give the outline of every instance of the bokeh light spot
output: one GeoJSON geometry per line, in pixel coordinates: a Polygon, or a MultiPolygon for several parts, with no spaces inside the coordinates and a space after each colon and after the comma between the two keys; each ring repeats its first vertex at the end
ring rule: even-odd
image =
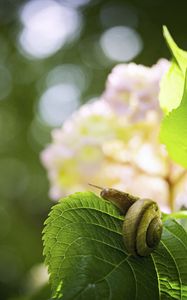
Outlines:
{"type": "Polygon", "coordinates": [[[142,40],[138,33],[135,30],[125,26],[117,26],[109,29],[104,32],[101,37],[100,42],[102,48],[106,56],[112,60],[117,61],[125,61],[123,62],[129,61],[136,57],[140,52],[142,50],[143,44],[142,40]]]}
{"type": "Polygon", "coordinates": [[[62,83],[68,83],[72,84],[76,86],[81,90],[79,91],[83,91],[88,87],[89,81],[89,75],[88,71],[86,74],[84,71],[80,66],[71,64],[66,64],[58,66],[49,72],[47,76],[47,85],[50,86],[62,83]]]}
{"type": "Polygon", "coordinates": [[[40,100],[38,108],[39,110],[39,114],[42,120],[51,126],[58,126],[62,125],[63,121],[67,119],[67,117],[71,115],[77,108],[79,104],[80,91],[79,90],[75,85],[69,84],[59,84],[51,87],[45,91],[40,100]]]}
{"type": "Polygon", "coordinates": [[[21,12],[21,19],[24,26],[19,38],[20,43],[22,48],[25,52],[33,57],[38,58],[43,58],[47,57],[51,55],[60,49],[65,43],[73,40],[80,32],[82,23],[80,13],[72,8],[61,5],[55,1],[49,0],[45,1],[39,0],[33,0],[26,3],[21,12]]]}
{"type": "Polygon", "coordinates": [[[40,288],[45,284],[48,282],[49,278],[48,271],[47,272],[47,267],[43,264],[36,264],[38,265],[34,265],[29,272],[28,277],[27,284],[27,288],[31,291],[36,290],[40,288]]]}

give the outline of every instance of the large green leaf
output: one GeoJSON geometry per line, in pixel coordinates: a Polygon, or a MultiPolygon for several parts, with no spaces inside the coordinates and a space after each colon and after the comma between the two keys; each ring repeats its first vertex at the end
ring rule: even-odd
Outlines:
{"type": "Polygon", "coordinates": [[[122,237],[122,226],[123,218],[115,206],[90,192],[85,193],[76,193],[64,199],[58,204],[54,206],[45,224],[44,235],[44,253],[49,270],[53,294],[53,298],[68,300],[72,299],[81,300],[101,300],[129,300],[134,299],[138,300],[151,299],[187,299],[187,235],[184,229],[174,220],[166,220],[161,242],[155,252],[146,258],[135,258],[127,254],[122,237]]]}
{"type": "Polygon", "coordinates": [[[160,90],[159,97],[160,105],[162,109],[166,114],[179,106],[181,101],[183,92],[184,84],[184,76],[179,66],[176,62],[177,61],[173,60],[169,69],[163,77],[160,84],[160,90]]]}
{"type": "Polygon", "coordinates": [[[180,106],[168,114],[170,115],[165,116],[162,122],[161,127],[160,136],[161,140],[166,146],[171,158],[178,163],[185,167],[187,167],[187,75],[186,77],[184,89],[184,92],[180,106]]]}
{"type": "Polygon", "coordinates": [[[187,61],[187,52],[179,48],[171,36],[166,26],[163,26],[163,34],[174,59],[180,68],[184,75],[186,71],[187,61]]]}
{"type": "Polygon", "coordinates": [[[179,48],[174,41],[168,31],[166,27],[164,27],[164,34],[166,41],[173,56],[173,59],[170,68],[163,78],[161,82],[161,86],[159,98],[160,100],[160,105],[164,112],[166,112],[166,115],[163,119],[160,132],[161,142],[165,144],[168,152],[171,158],[178,163],[184,167],[187,167],[187,89],[185,81],[185,76],[187,68],[187,53],[179,48]]]}
{"type": "Polygon", "coordinates": [[[184,83],[184,79],[187,66],[187,52],[184,51],[178,47],[172,38],[167,28],[164,25],[163,30],[163,34],[173,57],[171,65],[169,69],[164,76],[161,82],[160,89],[160,93],[159,97],[160,105],[164,112],[168,113],[169,112],[173,109],[178,107],[181,101],[183,93],[184,83]]]}

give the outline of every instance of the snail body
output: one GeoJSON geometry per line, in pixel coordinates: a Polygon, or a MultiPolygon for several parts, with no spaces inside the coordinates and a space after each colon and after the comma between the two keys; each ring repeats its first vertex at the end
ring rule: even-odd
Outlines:
{"type": "Polygon", "coordinates": [[[137,197],[132,196],[127,193],[113,189],[107,188],[101,189],[101,197],[111,202],[119,208],[120,212],[124,215],[124,219],[122,231],[124,243],[126,247],[128,253],[134,256],[147,256],[156,248],[159,243],[161,238],[163,225],[161,219],[161,213],[157,203],[149,199],[141,199],[137,197]]]}

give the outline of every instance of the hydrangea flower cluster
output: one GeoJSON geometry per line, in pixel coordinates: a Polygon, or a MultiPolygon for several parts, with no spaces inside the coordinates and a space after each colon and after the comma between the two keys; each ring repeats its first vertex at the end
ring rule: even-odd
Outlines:
{"type": "Polygon", "coordinates": [[[55,200],[74,192],[88,190],[88,182],[105,187],[113,187],[137,196],[155,199],[166,213],[178,209],[182,206],[187,189],[187,176],[184,169],[173,163],[169,158],[164,146],[160,144],[158,135],[160,122],[162,114],[159,108],[158,99],[160,81],[169,66],[169,62],[163,59],[150,68],[132,63],[119,65],[114,68],[108,78],[105,91],[98,100],[86,104],[73,114],[64,124],[62,128],[53,130],[52,135],[52,143],[42,152],[41,157],[43,164],[47,170],[50,183],[50,197],[55,200]]]}

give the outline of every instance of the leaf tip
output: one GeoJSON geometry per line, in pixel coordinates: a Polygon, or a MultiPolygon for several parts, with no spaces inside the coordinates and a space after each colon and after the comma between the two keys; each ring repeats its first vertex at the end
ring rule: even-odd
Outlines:
{"type": "Polygon", "coordinates": [[[166,25],[163,25],[163,35],[170,49],[172,50],[173,47],[172,46],[173,43],[176,47],[176,45],[168,29],[166,25]]]}
{"type": "Polygon", "coordinates": [[[170,35],[169,31],[166,25],[164,25],[162,26],[163,32],[163,34],[166,39],[167,35],[170,35]]]}
{"type": "Polygon", "coordinates": [[[174,41],[166,25],[163,25],[163,35],[167,43],[170,50],[173,51],[173,47],[174,45],[177,46],[174,41]]]}

